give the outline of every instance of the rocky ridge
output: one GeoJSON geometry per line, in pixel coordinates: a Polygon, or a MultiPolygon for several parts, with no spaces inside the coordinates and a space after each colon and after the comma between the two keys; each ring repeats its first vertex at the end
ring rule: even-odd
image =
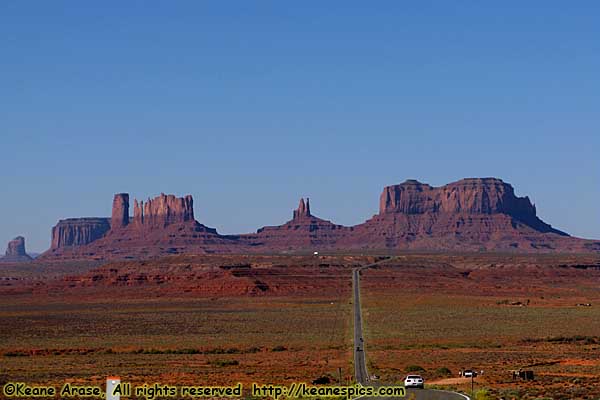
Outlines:
{"type": "Polygon", "coordinates": [[[379,213],[363,223],[349,228],[312,215],[309,199],[302,198],[292,214],[292,219],[282,225],[262,227],[252,234],[224,235],[194,220],[193,198],[189,195],[182,197],[162,194],[145,202],[134,200],[134,216],[129,216],[129,194],[121,193],[114,195],[111,219],[78,219],[60,221],[53,231],[53,247],[42,256],[48,258],[80,258],[103,259],[126,258],[148,258],[165,254],[260,253],[304,252],[326,250],[335,251],[356,250],[391,251],[412,250],[530,252],[600,252],[600,242],[575,238],[554,228],[537,217],[536,208],[528,197],[517,197],[512,186],[497,178],[469,178],[438,187],[411,180],[384,188],[380,196],[379,213]],[[92,220],[102,226],[92,229],[92,220]]]}

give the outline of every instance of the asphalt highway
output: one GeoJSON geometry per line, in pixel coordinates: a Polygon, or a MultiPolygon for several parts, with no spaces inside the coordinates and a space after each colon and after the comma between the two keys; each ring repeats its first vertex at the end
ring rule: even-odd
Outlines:
{"type": "MultiPolygon", "coordinates": [[[[381,386],[386,383],[376,382],[371,381],[367,368],[366,361],[366,345],[363,334],[363,323],[361,310],[360,289],[360,274],[362,270],[375,266],[377,264],[372,264],[367,266],[354,269],[352,272],[354,316],[354,355],[355,381],[365,386],[373,385],[374,386],[381,386]]],[[[452,392],[423,389],[407,389],[407,394],[406,399],[423,400],[469,400],[470,398],[464,395],[452,392]]]]}

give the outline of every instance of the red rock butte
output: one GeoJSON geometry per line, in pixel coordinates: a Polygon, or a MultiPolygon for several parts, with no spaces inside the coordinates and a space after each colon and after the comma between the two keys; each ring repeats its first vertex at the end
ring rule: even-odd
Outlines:
{"type": "Polygon", "coordinates": [[[276,253],[324,251],[355,251],[364,250],[388,252],[407,250],[433,251],[582,252],[600,252],[600,241],[575,238],[554,228],[537,217],[536,208],[527,197],[517,197],[512,186],[497,178],[470,178],[439,187],[435,187],[413,180],[383,188],[379,203],[379,213],[362,224],[349,227],[336,224],[312,215],[309,200],[302,198],[290,221],[278,226],[266,226],[251,234],[223,235],[195,220],[192,196],[179,197],[163,194],[145,201],[134,200],[133,218],[129,214],[129,194],[121,193],[114,195],[111,218],[81,218],[61,220],[52,230],[52,248],[42,255],[42,259],[132,259],[154,257],[166,254],[259,253],[276,253]]]}
{"type": "Polygon", "coordinates": [[[0,262],[14,263],[27,262],[33,259],[26,253],[25,246],[25,238],[21,236],[17,236],[17,237],[8,242],[7,249],[4,257],[0,257],[0,262]]]}

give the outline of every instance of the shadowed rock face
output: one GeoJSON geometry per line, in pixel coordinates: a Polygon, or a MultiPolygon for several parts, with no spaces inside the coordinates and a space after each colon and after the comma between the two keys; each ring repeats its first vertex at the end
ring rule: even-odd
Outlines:
{"type": "Polygon", "coordinates": [[[25,247],[25,237],[19,236],[8,242],[7,250],[4,257],[0,258],[0,261],[7,262],[21,262],[33,260],[26,252],[25,247]]]}
{"type": "Polygon", "coordinates": [[[112,210],[111,229],[119,229],[124,227],[129,224],[129,194],[125,193],[120,193],[114,195],[112,210]]]}
{"type": "Polygon", "coordinates": [[[27,255],[25,249],[25,241],[24,237],[20,236],[19,236],[10,241],[9,241],[5,255],[8,256],[25,256],[27,255]]]}
{"type": "Polygon", "coordinates": [[[101,238],[110,230],[110,220],[107,218],[73,218],[61,220],[52,229],[52,235],[51,248],[56,249],[64,247],[83,246],[101,238]]]}

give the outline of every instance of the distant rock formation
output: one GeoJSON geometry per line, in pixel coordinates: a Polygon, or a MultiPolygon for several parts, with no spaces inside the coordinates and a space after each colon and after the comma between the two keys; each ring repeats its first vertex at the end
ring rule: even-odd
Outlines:
{"type": "MultiPolygon", "coordinates": [[[[202,254],[216,252],[227,253],[240,246],[236,237],[219,235],[216,230],[199,223],[194,219],[193,200],[191,194],[181,198],[171,195],[162,194],[145,202],[134,199],[134,215],[131,221],[128,215],[129,205],[129,196],[126,192],[114,195],[111,221],[112,225],[108,224],[109,219],[94,219],[106,221],[106,226],[101,230],[102,234],[90,240],[77,243],[73,240],[68,241],[70,246],[54,246],[42,255],[40,259],[71,259],[75,258],[98,259],[122,259],[155,257],[164,254],[175,254],[189,252],[202,254]]],[[[90,218],[60,221],[57,227],[62,227],[70,221],[82,221],[89,222],[90,218]]],[[[55,235],[58,241],[62,236],[62,230],[55,235]]],[[[68,234],[71,230],[64,229],[68,234]]],[[[61,243],[68,240],[62,239],[61,243]]]]}
{"type": "Polygon", "coordinates": [[[194,221],[193,200],[191,195],[187,195],[182,198],[178,198],[173,195],[166,195],[162,192],[159,196],[153,199],[149,199],[145,202],[134,200],[134,222],[138,227],[163,228],[169,225],[185,222],[194,221]]]}
{"type": "Polygon", "coordinates": [[[5,253],[5,256],[0,258],[0,262],[24,262],[33,260],[26,252],[25,245],[25,238],[21,236],[17,236],[17,237],[10,241],[8,243],[7,249],[5,253]]]}
{"type": "Polygon", "coordinates": [[[380,197],[380,215],[386,213],[400,213],[409,215],[426,214],[469,214],[478,215],[505,214],[541,232],[551,232],[564,235],[566,234],[553,228],[539,219],[536,215],[536,208],[531,203],[528,197],[516,197],[512,186],[497,178],[469,178],[437,188],[419,182],[415,180],[408,180],[402,184],[385,187],[380,197]]]}
{"type": "Polygon", "coordinates": [[[339,245],[348,247],[361,242],[365,248],[409,249],[413,250],[502,251],[588,251],[596,247],[600,248],[600,243],[589,243],[569,236],[545,223],[537,217],[535,207],[528,198],[515,196],[513,187],[497,178],[469,178],[440,187],[435,187],[412,180],[396,185],[385,187],[380,197],[380,212],[371,219],[355,227],[355,235],[339,245]]]}
{"type": "Polygon", "coordinates": [[[293,211],[293,219],[284,224],[279,226],[269,226],[261,228],[254,234],[240,235],[241,242],[249,244],[252,251],[261,252],[325,249],[335,247],[336,243],[343,237],[351,232],[352,228],[334,224],[329,221],[313,216],[310,210],[310,203],[308,198],[305,200],[301,198],[297,209],[293,211]]]}
{"type": "Polygon", "coordinates": [[[310,208],[310,203],[308,197],[305,202],[303,198],[301,198],[299,203],[299,207],[297,209],[293,211],[293,220],[294,220],[311,217],[310,208]]]}
{"type": "Polygon", "coordinates": [[[119,193],[114,195],[113,203],[112,208],[111,229],[121,229],[129,224],[129,194],[125,193],[119,193]]]}
{"type": "Polygon", "coordinates": [[[600,242],[570,237],[565,233],[554,228],[537,217],[536,208],[527,197],[517,197],[512,186],[497,178],[468,178],[439,187],[435,187],[413,180],[383,188],[379,203],[379,213],[363,223],[352,227],[342,226],[314,216],[311,212],[309,199],[301,198],[289,221],[280,226],[265,226],[253,234],[223,235],[195,220],[192,196],[179,197],[162,194],[145,202],[134,200],[133,219],[129,217],[129,194],[115,194],[111,218],[83,218],[62,220],[53,229],[52,248],[41,256],[42,259],[135,259],[156,257],[167,254],[252,253],[309,252],[317,250],[346,251],[359,251],[366,250],[392,252],[406,250],[433,251],[563,252],[600,252],[600,242]]]}
{"type": "Polygon", "coordinates": [[[106,218],[71,218],[59,221],[52,229],[51,249],[57,249],[66,247],[83,246],[93,242],[104,236],[110,229],[110,219],[106,218]]]}

